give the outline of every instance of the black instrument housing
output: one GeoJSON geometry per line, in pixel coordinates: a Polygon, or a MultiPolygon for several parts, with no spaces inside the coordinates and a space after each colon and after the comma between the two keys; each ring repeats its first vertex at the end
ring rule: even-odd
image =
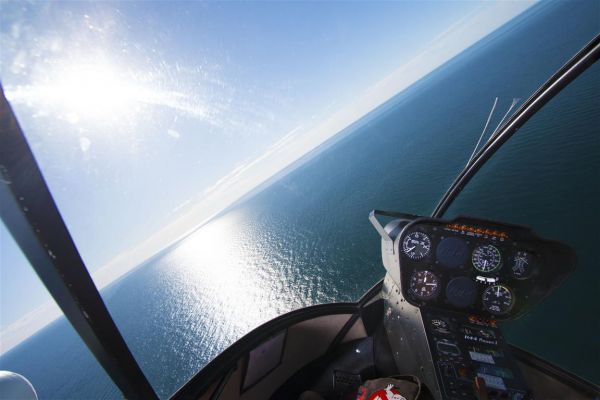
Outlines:
{"type": "Polygon", "coordinates": [[[427,218],[416,218],[410,221],[398,221],[403,226],[396,239],[399,243],[398,254],[403,294],[407,301],[418,307],[426,306],[439,308],[450,311],[466,312],[505,320],[517,318],[539,303],[564,281],[575,270],[576,258],[575,252],[568,246],[556,241],[542,239],[527,227],[461,216],[451,220],[427,218]],[[491,314],[482,304],[482,294],[487,287],[498,284],[507,287],[513,292],[514,303],[510,310],[502,314],[491,314]],[[436,251],[441,241],[448,238],[457,238],[465,242],[470,254],[460,266],[449,268],[441,263],[436,251]],[[415,272],[428,269],[437,276],[440,286],[436,298],[421,300],[412,295],[408,283],[415,272]],[[491,244],[500,250],[502,260],[499,268],[490,272],[481,272],[473,266],[472,255],[476,247],[491,244]],[[415,231],[426,233],[431,239],[431,250],[422,260],[412,260],[402,250],[402,244],[405,237],[415,231]],[[449,282],[457,278],[467,278],[475,283],[476,296],[473,304],[465,307],[457,307],[447,288],[449,282]],[[512,271],[512,264],[518,251],[526,251],[534,257],[529,275],[525,278],[516,276],[512,271]]]}

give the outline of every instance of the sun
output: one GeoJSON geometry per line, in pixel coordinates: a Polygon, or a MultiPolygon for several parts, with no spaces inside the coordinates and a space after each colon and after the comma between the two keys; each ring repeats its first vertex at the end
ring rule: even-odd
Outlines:
{"type": "Polygon", "coordinates": [[[111,119],[117,117],[121,117],[130,112],[136,107],[136,103],[142,101],[147,90],[135,82],[134,77],[130,76],[113,64],[105,61],[92,62],[61,66],[51,70],[46,82],[36,84],[31,86],[29,96],[43,103],[42,106],[46,108],[56,108],[72,122],[83,120],[111,119]]]}
{"type": "Polygon", "coordinates": [[[132,63],[125,64],[116,62],[105,56],[94,56],[78,57],[74,56],[59,60],[54,59],[36,66],[23,83],[10,85],[5,88],[6,98],[13,104],[26,106],[33,110],[33,117],[41,116],[60,121],[65,121],[86,131],[97,130],[102,127],[110,127],[112,132],[123,132],[128,127],[135,126],[138,122],[151,120],[165,115],[165,111],[212,123],[213,114],[208,106],[198,96],[185,91],[172,89],[181,86],[170,80],[164,78],[169,76],[165,64],[158,68],[140,68],[140,64],[132,63]]]}
{"type": "Polygon", "coordinates": [[[87,64],[75,65],[64,68],[56,77],[56,81],[40,89],[45,92],[43,97],[48,101],[52,101],[63,108],[67,112],[76,114],[80,118],[100,118],[122,113],[130,107],[134,107],[136,102],[143,97],[144,89],[136,86],[112,65],[107,63],[93,64],[87,64]]]}
{"type": "Polygon", "coordinates": [[[50,64],[43,73],[39,73],[28,83],[7,88],[6,94],[9,101],[30,106],[43,115],[51,115],[75,124],[86,122],[103,122],[112,124],[135,117],[143,106],[159,96],[160,92],[152,88],[148,82],[143,82],[142,75],[103,58],[96,58],[83,62],[60,62],[50,64]]]}

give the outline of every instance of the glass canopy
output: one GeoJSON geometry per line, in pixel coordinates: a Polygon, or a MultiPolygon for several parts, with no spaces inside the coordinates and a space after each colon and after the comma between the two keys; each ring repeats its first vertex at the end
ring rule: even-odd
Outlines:
{"type": "MultiPolygon", "coordinates": [[[[469,157],[494,103],[497,108],[490,121],[490,131],[523,100],[597,32],[599,4],[459,3],[380,3],[373,7],[364,3],[198,3],[190,2],[66,3],[0,4],[0,74],[4,91],[19,120],[67,226],[112,315],[146,376],[162,398],[171,394],[226,347],[262,322],[288,311],[316,303],[355,300],[382,276],[378,240],[365,217],[375,207],[427,215],[469,157]]],[[[3,297],[3,305],[21,303],[21,317],[50,300],[36,284],[17,283],[24,290],[39,291],[28,299],[3,297]]],[[[529,180],[553,179],[529,166],[514,180],[518,163],[497,187],[529,188],[529,180]]],[[[486,198],[462,199],[451,209],[479,216],[495,213],[486,198]]],[[[580,374],[586,366],[539,344],[531,349],[580,374]]],[[[57,347],[48,349],[47,363],[64,355],[74,365],[92,365],[88,352],[66,354],[57,347]]],[[[93,366],[81,367],[82,379],[69,379],[64,393],[80,393],[82,382],[103,375],[93,366]]],[[[543,216],[501,215],[525,223],[552,237],[550,226],[539,224],[543,216]]],[[[15,361],[33,338],[0,357],[2,368],[17,369],[15,361]]],[[[2,292],[23,275],[2,261],[2,292]]],[[[509,328],[516,344],[533,343],[521,324],[509,328]]],[[[556,144],[532,127],[536,141],[555,149],[556,144]]],[[[45,343],[55,337],[48,327],[35,337],[45,343]]],[[[63,394],[41,383],[40,388],[49,398],[63,394]]],[[[63,372],[52,370],[47,379],[64,383],[63,372]]],[[[116,390],[109,381],[99,392],[110,398],[116,390]]],[[[2,320],[1,333],[18,319],[2,320]]],[[[576,161],[587,167],[597,165],[585,157],[576,161]]],[[[530,320],[548,317],[543,309],[530,320]]],[[[568,127],[581,130],[575,118],[568,127]]]]}

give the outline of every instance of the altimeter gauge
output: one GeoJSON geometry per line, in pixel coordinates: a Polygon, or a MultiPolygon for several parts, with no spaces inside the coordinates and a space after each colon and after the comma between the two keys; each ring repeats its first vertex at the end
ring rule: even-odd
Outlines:
{"type": "Polygon", "coordinates": [[[421,300],[427,300],[432,299],[436,297],[439,291],[439,281],[436,275],[430,271],[422,270],[423,271],[418,271],[413,274],[410,281],[409,290],[410,294],[414,297],[421,300]]]}

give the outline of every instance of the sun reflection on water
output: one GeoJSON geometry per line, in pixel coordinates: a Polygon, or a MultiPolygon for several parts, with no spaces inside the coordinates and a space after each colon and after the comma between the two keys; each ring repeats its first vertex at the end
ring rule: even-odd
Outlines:
{"type": "Polygon", "coordinates": [[[183,241],[165,260],[173,269],[167,273],[175,275],[180,295],[188,297],[192,303],[186,306],[193,308],[193,314],[223,323],[217,326],[197,328],[218,330],[214,334],[221,339],[225,338],[234,341],[258,325],[272,318],[297,307],[303,302],[293,294],[291,290],[281,293],[282,287],[288,287],[284,271],[269,260],[268,243],[260,243],[242,227],[235,225],[237,219],[224,217],[204,227],[183,241]]]}

